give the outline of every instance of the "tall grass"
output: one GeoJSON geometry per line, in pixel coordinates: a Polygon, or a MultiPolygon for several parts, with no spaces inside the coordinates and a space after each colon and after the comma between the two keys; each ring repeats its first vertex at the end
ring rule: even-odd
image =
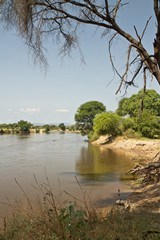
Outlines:
{"type": "MultiPolygon", "coordinates": [[[[41,192],[41,196],[37,197],[37,204],[35,207],[27,196],[26,197],[27,208],[17,201],[13,206],[12,216],[8,218],[4,217],[4,223],[3,230],[0,234],[0,240],[160,240],[160,213],[144,212],[137,211],[131,212],[119,206],[113,206],[105,217],[100,214],[88,204],[88,195],[87,198],[79,182],[77,181],[82,194],[83,206],[78,203],[79,199],[75,197],[73,202],[70,202],[64,205],[61,201],[61,193],[55,197],[47,177],[46,178],[46,183],[40,184],[34,175],[35,183],[35,188],[41,192]]],[[[17,181],[17,183],[25,195],[25,192],[17,181]]]]}

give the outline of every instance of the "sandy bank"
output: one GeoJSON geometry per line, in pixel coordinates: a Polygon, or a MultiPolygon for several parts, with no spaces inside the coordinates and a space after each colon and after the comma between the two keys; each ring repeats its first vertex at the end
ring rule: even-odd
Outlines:
{"type": "Polygon", "coordinates": [[[96,141],[92,143],[95,144],[105,148],[108,148],[120,151],[123,151],[133,159],[142,160],[145,162],[153,161],[152,160],[157,154],[160,150],[160,140],[155,140],[149,139],[145,140],[133,139],[126,139],[123,137],[119,137],[112,141],[111,143],[103,144],[105,142],[106,136],[102,136],[96,141]]]}
{"type": "MultiPolygon", "coordinates": [[[[96,141],[92,143],[100,146],[100,147],[113,149],[118,151],[122,151],[124,152],[132,158],[130,159],[135,161],[135,163],[140,161],[140,159],[143,164],[147,163],[146,164],[153,161],[160,161],[160,140],[154,140],[146,139],[148,140],[130,139],[126,139],[123,137],[119,137],[110,143],[104,144],[106,140],[106,136],[102,136],[96,141]]],[[[160,182],[152,185],[149,185],[142,188],[142,187],[138,185],[134,185],[133,189],[133,193],[129,196],[125,204],[125,206],[130,206],[128,207],[132,210],[139,209],[155,211],[160,213],[160,182]]],[[[108,209],[108,208],[102,210],[103,213],[107,213],[108,209]]]]}

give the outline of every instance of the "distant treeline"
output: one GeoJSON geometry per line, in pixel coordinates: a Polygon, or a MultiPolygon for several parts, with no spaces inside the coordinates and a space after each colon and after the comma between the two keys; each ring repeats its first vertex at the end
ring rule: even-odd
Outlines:
{"type": "Polygon", "coordinates": [[[75,131],[77,130],[75,125],[64,126],[66,125],[63,123],[58,124],[60,125],[54,125],[46,124],[41,126],[37,126],[29,122],[24,120],[21,120],[16,123],[12,123],[6,124],[7,123],[0,124],[0,134],[21,134],[38,133],[43,132],[48,133],[55,130],[60,131],[67,131],[65,130],[71,131],[75,131]]]}

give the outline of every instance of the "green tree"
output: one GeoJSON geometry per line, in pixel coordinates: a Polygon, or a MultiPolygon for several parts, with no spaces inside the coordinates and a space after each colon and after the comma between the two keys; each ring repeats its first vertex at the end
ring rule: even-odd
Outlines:
{"type": "Polygon", "coordinates": [[[151,113],[150,111],[146,110],[142,113],[142,114],[140,118],[135,118],[135,129],[136,131],[141,133],[144,137],[151,138],[160,138],[160,116],[156,116],[151,113]]]}
{"type": "Polygon", "coordinates": [[[19,128],[20,133],[25,134],[30,133],[30,130],[33,125],[29,122],[22,120],[21,120],[17,123],[17,127],[19,128]]]}
{"type": "Polygon", "coordinates": [[[135,122],[134,118],[130,117],[125,117],[127,118],[122,118],[122,126],[123,132],[124,132],[129,129],[134,129],[135,123],[135,122]]]}
{"type": "Polygon", "coordinates": [[[70,131],[76,131],[76,127],[75,124],[69,126],[66,128],[70,131]]]}
{"type": "Polygon", "coordinates": [[[119,134],[120,134],[121,130],[120,131],[121,121],[120,115],[119,117],[116,113],[110,112],[104,112],[97,115],[96,115],[93,121],[93,128],[94,132],[98,133],[98,135],[112,134],[110,135],[115,136],[119,134]]]}
{"type": "Polygon", "coordinates": [[[119,104],[117,111],[116,110],[117,114],[118,114],[122,116],[128,115],[132,117],[134,116],[138,116],[141,112],[142,108],[142,101],[143,103],[143,110],[147,110],[151,112],[152,112],[153,115],[160,116],[160,94],[159,94],[154,90],[146,90],[146,92],[144,94],[142,89],[138,93],[133,95],[129,98],[125,98],[120,101],[119,104]]]}
{"type": "Polygon", "coordinates": [[[51,129],[50,124],[49,126],[48,124],[44,126],[45,130],[45,133],[49,133],[51,129]]]}
{"type": "MultiPolygon", "coordinates": [[[[140,32],[134,21],[138,15],[133,15],[134,19],[130,19],[133,25],[126,29],[126,24],[123,25],[122,22],[128,22],[128,10],[132,10],[133,1],[128,0],[128,2],[121,0],[112,1],[110,0],[54,0],[20,0],[6,0],[4,1],[0,1],[0,20],[17,29],[21,37],[24,38],[24,41],[33,51],[34,56],[42,63],[47,64],[43,52],[45,48],[44,44],[47,36],[47,39],[50,35],[55,42],[61,45],[60,52],[65,55],[73,48],[79,47],[78,40],[78,35],[82,32],[79,27],[88,25],[95,27],[95,29],[99,29],[102,36],[109,41],[109,54],[112,66],[120,79],[119,91],[123,84],[127,84],[127,86],[134,85],[136,77],[143,72],[145,81],[147,75],[146,72],[149,72],[160,85],[160,12],[160,0],[144,1],[145,6],[151,3],[150,11],[148,14],[148,18],[143,19],[143,14],[141,14],[142,22],[144,23],[142,31],[140,32]],[[128,53],[127,54],[123,70],[120,72],[116,66],[115,61],[114,43],[116,40],[116,45],[123,40],[125,40],[126,49],[123,50],[128,53]],[[151,39],[151,44],[146,44],[144,36],[149,28],[155,33],[151,39]],[[153,46],[152,52],[150,47],[147,46],[153,46]]],[[[134,1],[134,6],[137,10],[141,1],[134,1]]]]}
{"type": "Polygon", "coordinates": [[[65,124],[64,123],[60,123],[59,125],[59,129],[63,131],[67,130],[66,129],[65,124]]]}
{"type": "Polygon", "coordinates": [[[76,115],[75,113],[75,118],[76,124],[77,124],[79,129],[83,135],[86,135],[92,130],[93,126],[93,120],[96,115],[102,112],[104,112],[106,111],[106,107],[103,104],[103,103],[96,101],[90,101],[85,103],[81,105],[80,106],[77,110],[76,115]]]}

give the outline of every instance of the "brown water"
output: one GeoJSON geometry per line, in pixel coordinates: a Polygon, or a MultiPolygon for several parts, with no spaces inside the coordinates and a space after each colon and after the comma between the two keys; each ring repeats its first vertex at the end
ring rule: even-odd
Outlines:
{"type": "MultiPolygon", "coordinates": [[[[33,186],[35,183],[33,175],[35,175],[40,184],[46,181],[45,172],[52,187],[54,194],[57,195],[65,190],[70,194],[68,195],[65,194],[61,197],[65,200],[69,198],[69,195],[73,195],[77,198],[81,198],[82,194],[80,187],[80,185],[86,194],[90,194],[90,199],[96,204],[100,206],[106,206],[108,203],[113,202],[118,198],[118,189],[120,189],[122,198],[126,196],[130,190],[128,182],[123,180],[125,176],[124,173],[133,167],[133,163],[126,157],[124,153],[119,153],[106,149],[90,145],[84,140],[86,139],[79,134],[67,133],[63,134],[57,133],[53,133],[49,134],[34,134],[21,136],[19,135],[0,135],[0,202],[12,201],[16,198],[21,198],[24,194],[16,183],[17,180],[27,195],[27,196],[33,198],[38,194],[33,186]]],[[[5,205],[1,203],[0,206],[0,215],[6,210],[5,205]]]]}

